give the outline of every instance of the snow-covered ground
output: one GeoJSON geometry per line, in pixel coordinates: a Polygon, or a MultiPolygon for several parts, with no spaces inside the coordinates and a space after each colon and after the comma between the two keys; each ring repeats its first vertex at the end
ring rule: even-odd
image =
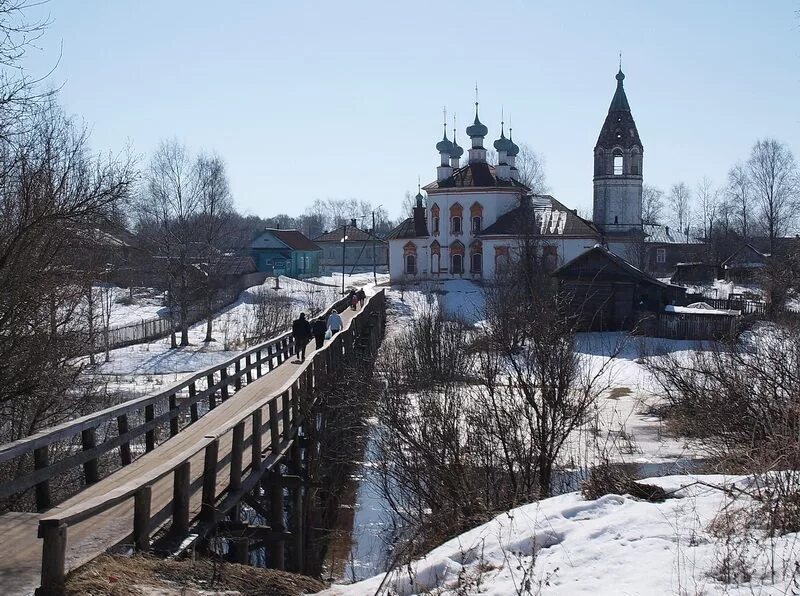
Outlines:
{"type": "Polygon", "coordinates": [[[520,594],[613,596],[628,595],[797,594],[798,586],[795,565],[800,547],[797,533],[769,539],[759,530],[741,531],[741,518],[724,516],[737,511],[754,511],[757,504],[748,496],[739,495],[735,501],[719,487],[733,484],[743,490],[751,483],[746,477],[684,476],[651,478],[643,481],[660,486],[672,497],[661,503],[640,502],[628,496],[609,494],[595,500],[586,500],[578,493],[569,493],[516,508],[439,546],[421,559],[393,571],[347,586],[335,586],[323,593],[329,596],[438,594],[482,594],[502,596],[520,594]],[[727,525],[738,528],[736,534],[718,531],[727,525]]]}
{"type": "MultiPolygon", "coordinates": [[[[345,284],[345,289],[366,287],[375,285],[375,279],[372,272],[346,273],[344,277],[345,284]]],[[[339,272],[334,272],[325,275],[309,278],[309,281],[327,285],[337,288],[341,291],[342,283],[342,274],[339,272]]],[[[377,273],[377,284],[386,284],[389,280],[389,275],[384,273],[377,273]]]]}
{"type": "Polygon", "coordinates": [[[341,297],[337,289],[281,276],[279,280],[279,289],[275,290],[275,278],[268,278],[263,285],[251,287],[241,293],[236,302],[216,314],[213,323],[213,342],[204,343],[206,328],[205,320],[190,327],[188,346],[171,349],[169,337],[149,342],[112,350],[109,362],[104,364],[102,355],[98,358],[101,363],[87,370],[87,374],[94,375],[98,381],[105,383],[110,391],[121,391],[128,398],[136,397],[159,390],[163,385],[178,381],[194,372],[220,363],[247,347],[254,327],[256,299],[259,292],[276,293],[291,298],[293,306],[293,316],[314,306],[325,308],[341,297]]]}

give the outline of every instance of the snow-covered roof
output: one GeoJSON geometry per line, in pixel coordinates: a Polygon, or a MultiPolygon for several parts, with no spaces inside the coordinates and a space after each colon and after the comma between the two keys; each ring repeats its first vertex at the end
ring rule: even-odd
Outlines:
{"type": "Polygon", "coordinates": [[[669,305],[665,306],[665,312],[669,312],[687,314],[714,315],[720,315],[737,316],[742,313],[738,310],[716,309],[707,304],[708,303],[694,303],[687,306],[677,306],[669,305]]]}

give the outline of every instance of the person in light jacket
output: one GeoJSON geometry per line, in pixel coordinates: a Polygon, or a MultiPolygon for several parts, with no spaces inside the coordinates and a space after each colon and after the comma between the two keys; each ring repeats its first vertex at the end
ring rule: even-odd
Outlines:
{"type": "Polygon", "coordinates": [[[337,311],[333,310],[328,318],[328,328],[331,332],[332,336],[341,330],[343,325],[341,317],[337,311]]]}

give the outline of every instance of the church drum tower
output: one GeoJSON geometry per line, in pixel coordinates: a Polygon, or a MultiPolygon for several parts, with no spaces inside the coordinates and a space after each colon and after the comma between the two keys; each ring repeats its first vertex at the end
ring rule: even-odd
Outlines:
{"type": "Polygon", "coordinates": [[[609,249],[633,262],[637,261],[634,254],[640,251],[630,250],[641,244],[643,237],[642,220],[643,148],[623,86],[624,75],[621,70],[616,75],[617,87],[594,150],[594,170],[593,221],[603,234],[603,241],[609,249]]]}

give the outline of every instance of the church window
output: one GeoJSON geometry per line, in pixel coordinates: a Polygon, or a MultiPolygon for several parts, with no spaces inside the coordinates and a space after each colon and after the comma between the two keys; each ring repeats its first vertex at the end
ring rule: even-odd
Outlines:
{"type": "Polygon", "coordinates": [[[615,176],[623,174],[623,156],[616,153],[613,157],[613,173],[615,176]]]}
{"type": "Polygon", "coordinates": [[[481,232],[482,224],[481,219],[483,219],[479,216],[476,216],[472,217],[472,231],[473,233],[477,233],[481,232]]]}
{"type": "Polygon", "coordinates": [[[438,215],[433,217],[433,234],[439,234],[439,217],[438,215]]]}
{"type": "Polygon", "coordinates": [[[451,234],[462,234],[462,218],[459,216],[453,216],[451,222],[451,234]]]}
{"type": "Polygon", "coordinates": [[[478,253],[473,253],[471,256],[471,269],[472,273],[481,273],[482,269],[482,254],[478,253]]]}
{"type": "Polygon", "coordinates": [[[405,270],[406,274],[412,275],[416,275],[416,255],[412,254],[408,254],[405,258],[405,270]]]}
{"type": "Polygon", "coordinates": [[[656,249],[656,262],[660,264],[662,264],[666,263],[666,249],[664,248],[660,248],[656,249]]]}
{"type": "Polygon", "coordinates": [[[463,255],[459,254],[452,254],[451,257],[451,272],[454,274],[463,274],[463,255]]]}

